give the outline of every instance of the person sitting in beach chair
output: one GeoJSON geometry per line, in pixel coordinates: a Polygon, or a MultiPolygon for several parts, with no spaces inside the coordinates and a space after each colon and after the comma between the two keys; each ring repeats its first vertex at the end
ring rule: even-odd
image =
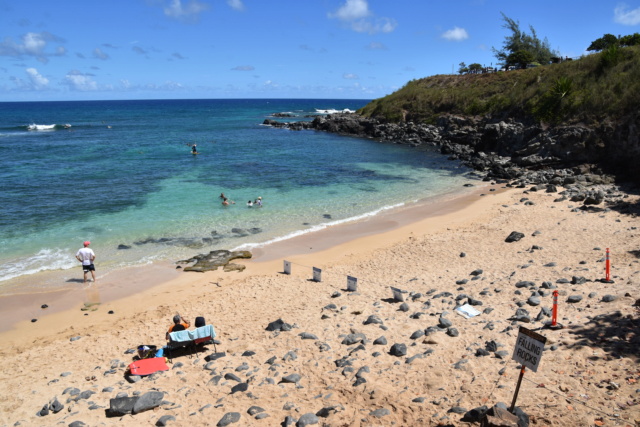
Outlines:
{"type": "Polygon", "coordinates": [[[157,346],[153,345],[140,345],[137,350],[137,355],[138,356],[134,357],[134,360],[141,360],[155,357],[155,355],[157,351],[157,346]]]}
{"type": "Polygon", "coordinates": [[[184,330],[188,329],[191,325],[189,321],[184,319],[180,314],[176,314],[173,318],[173,320],[174,324],[170,326],[169,330],[166,334],[166,338],[167,342],[170,338],[169,335],[171,332],[175,332],[184,330]]]}
{"type": "Polygon", "coordinates": [[[161,355],[168,358],[170,362],[174,355],[175,351],[181,349],[189,354],[189,358],[194,353],[198,353],[198,351],[204,350],[204,345],[213,344],[217,353],[217,349],[215,340],[216,334],[214,327],[210,324],[206,324],[203,317],[198,317],[198,324],[204,324],[204,325],[191,330],[182,330],[169,333],[168,344],[163,347],[161,355]]]}

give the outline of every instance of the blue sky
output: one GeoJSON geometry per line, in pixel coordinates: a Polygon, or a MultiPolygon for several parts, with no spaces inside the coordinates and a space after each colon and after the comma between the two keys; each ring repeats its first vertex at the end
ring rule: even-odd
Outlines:
{"type": "Polygon", "coordinates": [[[460,62],[496,65],[491,47],[500,48],[508,32],[502,26],[501,12],[518,21],[523,30],[533,26],[541,38],[547,37],[552,48],[564,56],[580,57],[591,42],[606,33],[625,35],[640,31],[640,0],[622,2],[602,0],[563,1],[473,0],[161,0],[113,0],[109,1],[77,0],[0,0],[0,101],[210,98],[339,98],[372,99],[390,94],[412,79],[456,71],[460,62]]]}

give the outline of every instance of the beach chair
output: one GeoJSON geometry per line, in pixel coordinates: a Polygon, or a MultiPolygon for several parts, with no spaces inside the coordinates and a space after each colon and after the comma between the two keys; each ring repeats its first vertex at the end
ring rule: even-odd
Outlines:
{"type": "Polygon", "coordinates": [[[185,348],[190,352],[190,357],[193,352],[197,353],[199,345],[203,345],[213,343],[215,351],[217,352],[217,348],[213,339],[217,336],[213,325],[207,325],[191,330],[183,330],[169,333],[170,338],[164,353],[171,363],[175,350],[185,348]]]}

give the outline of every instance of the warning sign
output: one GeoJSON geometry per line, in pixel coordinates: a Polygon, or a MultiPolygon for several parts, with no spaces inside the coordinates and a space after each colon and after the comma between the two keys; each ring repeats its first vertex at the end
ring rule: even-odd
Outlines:
{"type": "Polygon", "coordinates": [[[512,359],[535,372],[536,372],[540,362],[546,341],[545,337],[537,333],[523,327],[520,327],[512,359]]]}

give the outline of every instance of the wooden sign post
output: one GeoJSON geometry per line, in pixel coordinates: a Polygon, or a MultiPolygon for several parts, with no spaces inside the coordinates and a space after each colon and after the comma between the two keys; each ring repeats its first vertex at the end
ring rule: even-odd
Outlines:
{"type": "Polygon", "coordinates": [[[514,360],[522,365],[516,388],[512,402],[510,412],[513,412],[519,391],[521,383],[526,367],[528,367],[534,372],[536,372],[540,362],[546,341],[545,337],[539,334],[521,326],[518,335],[512,358],[514,360]]]}
{"type": "Polygon", "coordinates": [[[285,260],[283,261],[284,265],[284,274],[290,275],[291,273],[291,262],[285,260]]]}
{"type": "Polygon", "coordinates": [[[321,282],[321,274],[322,270],[319,268],[313,267],[313,280],[316,282],[321,282]]]}
{"type": "Polygon", "coordinates": [[[357,291],[357,278],[351,276],[347,276],[347,290],[351,292],[353,292],[357,291]]]}

